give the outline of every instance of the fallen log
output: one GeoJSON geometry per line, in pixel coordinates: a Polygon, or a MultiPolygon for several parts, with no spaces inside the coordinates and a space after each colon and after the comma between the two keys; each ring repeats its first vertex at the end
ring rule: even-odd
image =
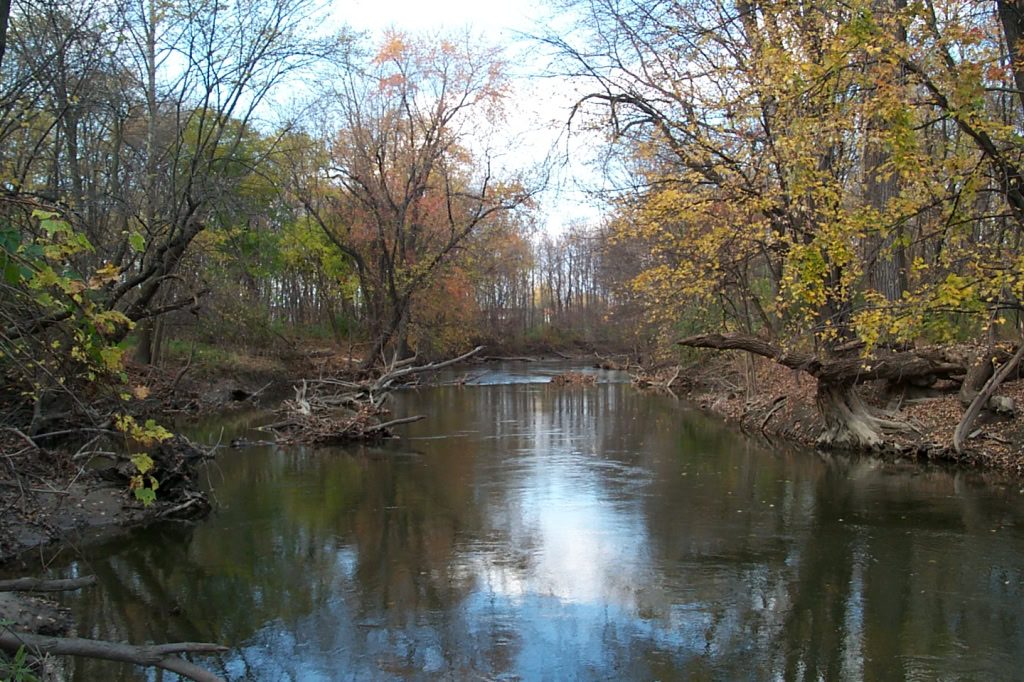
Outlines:
{"type": "Polygon", "coordinates": [[[819,380],[829,384],[860,383],[881,379],[888,380],[905,380],[918,377],[933,376],[941,378],[964,375],[967,370],[962,358],[955,358],[945,354],[941,348],[931,348],[914,351],[892,352],[869,358],[855,357],[842,357],[831,359],[822,359],[811,353],[787,350],[756,336],[740,333],[720,334],[716,333],[692,336],[678,341],[678,345],[726,350],[742,350],[769,358],[789,368],[807,372],[819,380]]]}
{"type": "Polygon", "coordinates": [[[975,421],[983,408],[987,405],[1000,385],[1017,367],[1024,355],[1024,344],[1023,342],[1014,355],[994,374],[988,380],[982,389],[973,399],[954,433],[953,442],[954,449],[957,454],[962,454],[964,441],[972,429],[975,421]]]}
{"type": "Polygon", "coordinates": [[[222,678],[192,663],[174,655],[180,653],[222,653],[229,649],[217,644],[185,642],[154,645],[135,645],[79,638],[51,637],[7,630],[0,633],[0,648],[13,653],[23,647],[38,658],[47,655],[65,655],[106,660],[162,669],[173,672],[196,682],[225,682],[222,678]]]}
{"type": "Polygon", "coordinates": [[[97,585],[97,580],[95,576],[88,576],[80,578],[47,580],[27,577],[0,581],[0,592],[20,591],[25,592],[54,592],[75,590],[97,585]]]}

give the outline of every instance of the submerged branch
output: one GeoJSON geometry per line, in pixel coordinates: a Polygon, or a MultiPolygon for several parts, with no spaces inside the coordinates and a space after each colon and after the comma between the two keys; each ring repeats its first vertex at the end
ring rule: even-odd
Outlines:
{"type": "Polygon", "coordinates": [[[65,655],[91,658],[159,668],[170,671],[197,682],[224,682],[222,678],[192,663],[173,655],[180,653],[224,653],[228,648],[216,644],[184,642],[141,646],[91,639],[53,637],[9,631],[0,632],[0,649],[15,652],[23,646],[35,655],[65,655]]]}

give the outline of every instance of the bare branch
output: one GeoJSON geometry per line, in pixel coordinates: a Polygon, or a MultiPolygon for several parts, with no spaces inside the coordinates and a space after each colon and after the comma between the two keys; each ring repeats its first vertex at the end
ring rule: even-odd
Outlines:
{"type": "Polygon", "coordinates": [[[196,682],[224,682],[222,678],[200,667],[174,655],[178,653],[221,653],[228,649],[217,644],[184,642],[141,646],[90,639],[50,637],[39,635],[9,631],[0,632],[0,648],[12,652],[24,647],[36,655],[67,655],[120,662],[143,666],[155,667],[174,672],[196,682]]]}

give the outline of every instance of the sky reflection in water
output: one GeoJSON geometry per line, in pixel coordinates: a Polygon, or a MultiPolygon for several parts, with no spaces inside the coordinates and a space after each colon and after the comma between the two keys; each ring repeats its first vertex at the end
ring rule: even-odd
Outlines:
{"type": "MultiPolygon", "coordinates": [[[[430,417],[407,428],[406,438],[380,449],[256,448],[222,455],[215,475],[222,511],[194,528],[176,526],[148,530],[96,549],[62,571],[96,571],[105,589],[68,598],[81,615],[82,634],[137,641],[191,639],[225,642],[232,651],[207,663],[230,679],[277,680],[870,679],[1013,678],[1023,663],[1021,500],[1017,486],[994,485],[974,475],[788,450],[768,451],[665,398],[643,395],[620,383],[565,390],[541,384],[499,384],[425,389],[399,395],[395,416],[423,413],[430,417]]],[[[151,673],[76,661],[74,679],[155,679],[151,673]]],[[[197,433],[246,433],[254,416],[197,426],[197,433]]]]}

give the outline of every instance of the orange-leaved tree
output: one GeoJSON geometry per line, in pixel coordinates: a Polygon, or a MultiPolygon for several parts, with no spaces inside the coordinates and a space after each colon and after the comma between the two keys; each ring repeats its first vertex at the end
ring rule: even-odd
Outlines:
{"type": "Polygon", "coordinates": [[[492,168],[492,153],[482,132],[499,125],[508,89],[507,71],[499,50],[477,44],[471,36],[426,35],[417,37],[390,31],[371,57],[347,64],[327,107],[338,128],[328,131],[323,164],[296,176],[295,195],[335,247],[350,259],[359,276],[361,298],[373,341],[363,366],[368,367],[379,360],[387,347],[397,356],[408,355],[409,325],[416,299],[429,295],[439,269],[455,257],[464,241],[478,228],[497,215],[522,205],[532,194],[520,177],[497,178],[492,168]]]}

